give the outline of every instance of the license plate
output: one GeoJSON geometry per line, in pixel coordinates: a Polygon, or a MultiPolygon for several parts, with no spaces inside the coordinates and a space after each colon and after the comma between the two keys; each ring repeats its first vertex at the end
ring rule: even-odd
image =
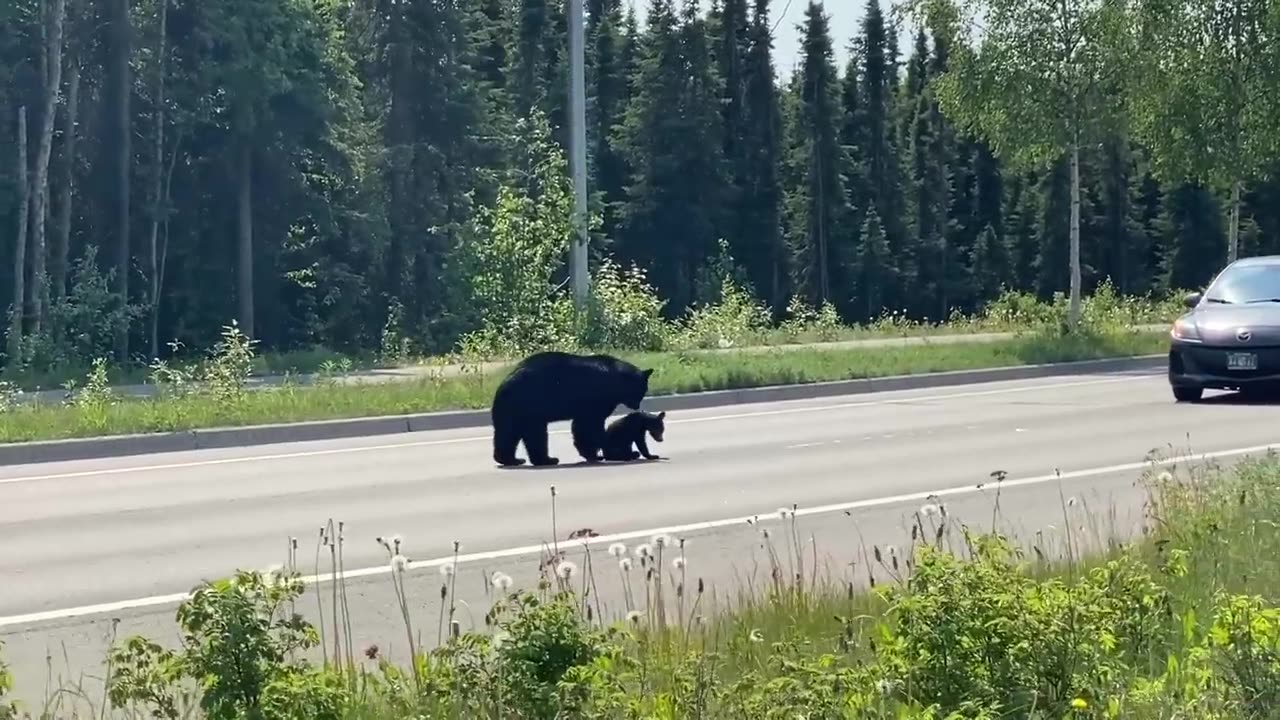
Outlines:
{"type": "Polygon", "coordinates": [[[1229,353],[1227,356],[1227,370],[1257,370],[1257,355],[1252,353],[1229,353]]]}

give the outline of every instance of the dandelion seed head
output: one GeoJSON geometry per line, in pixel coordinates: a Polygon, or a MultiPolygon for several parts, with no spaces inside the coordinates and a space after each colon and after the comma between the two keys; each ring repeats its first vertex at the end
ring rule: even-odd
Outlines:
{"type": "Polygon", "coordinates": [[[749,636],[750,641],[754,643],[760,643],[764,642],[764,637],[762,633],[759,629],[751,629],[749,636]]]}
{"type": "Polygon", "coordinates": [[[559,563],[556,567],[556,574],[563,580],[570,580],[577,572],[577,566],[571,561],[566,560],[559,563]]]}
{"type": "Polygon", "coordinates": [[[398,553],[391,558],[391,566],[394,571],[399,572],[403,572],[407,569],[408,561],[406,557],[398,553]]]}
{"type": "Polygon", "coordinates": [[[664,534],[657,534],[651,538],[651,541],[654,546],[661,548],[667,547],[674,544],[674,540],[670,535],[664,534]]]}
{"type": "Polygon", "coordinates": [[[779,518],[785,520],[793,512],[788,508],[784,507],[780,507],[777,511],[779,518]]]}
{"type": "Polygon", "coordinates": [[[686,562],[685,558],[681,557],[677,557],[672,560],[672,565],[675,570],[678,571],[684,570],[686,566],[686,562]]]}
{"type": "Polygon", "coordinates": [[[627,551],[627,548],[625,544],[619,542],[615,542],[609,546],[609,553],[616,558],[620,558],[626,555],[627,551]]]}
{"type": "Polygon", "coordinates": [[[921,514],[927,517],[932,517],[940,514],[940,510],[937,504],[928,503],[922,506],[920,509],[921,514]]]}
{"type": "Polygon", "coordinates": [[[652,556],[652,546],[647,543],[642,543],[635,548],[635,553],[638,558],[647,558],[652,556]]]}
{"type": "Polygon", "coordinates": [[[634,624],[638,624],[643,616],[641,612],[637,610],[633,610],[627,613],[627,619],[634,624]]]}
{"type": "Polygon", "coordinates": [[[620,569],[624,572],[629,572],[632,568],[633,562],[630,558],[624,557],[619,560],[619,565],[620,569]]]}
{"type": "Polygon", "coordinates": [[[1171,482],[1173,478],[1172,474],[1168,470],[1159,473],[1156,479],[1160,482],[1165,483],[1171,482]]]}
{"type": "Polygon", "coordinates": [[[499,590],[506,591],[512,586],[513,582],[512,578],[508,575],[500,571],[495,571],[492,577],[492,582],[499,590]]]}
{"type": "Polygon", "coordinates": [[[439,570],[441,575],[445,577],[452,577],[456,571],[455,563],[450,562],[441,565],[439,570]]]}

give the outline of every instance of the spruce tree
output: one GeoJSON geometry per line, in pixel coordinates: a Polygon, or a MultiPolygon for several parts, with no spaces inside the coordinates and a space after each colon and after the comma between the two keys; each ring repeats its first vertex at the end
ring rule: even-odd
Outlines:
{"type": "Polygon", "coordinates": [[[756,0],[749,26],[747,51],[743,65],[744,85],[742,136],[739,144],[741,169],[738,202],[734,214],[741,218],[737,255],[757,293],[777,312],[785,307],[788,288],[785,251],[782,232],[782,188],[779,174],[782,157],[782,121],[772,53],[772,41],[769,20],[769,0],[756,0]]]}
{"type": "Polygon", "coordinates": [[[900,255],[904,250],[906,231],[903,193],[893,110],[896,95],[896,40],[890,42],[883,13],[878,0],[868,0],[863,24],[862,53],[861,119],[859,123],[863,136],[859,148],[865,167],[868,196],[866,200],[869,207],[874,207],[880,220],[890,252],[884,285],[886,301],[896,306],[904,299],[899,289],[900,277],[912,275],[914,269],[899,262],[900,255]]]}
{"type": "Polygon", "coordinates": [[[792,236],[795,243],[794,283],[798,292],[814,306],[830,300],[837,308],[847,309],[851,298],[846,274],[841,272],[852,255],[851,238],[846,229],[847,199],[843,184],[846,160],[839,139],[842,110],[839,98],[839,76],[835,65],[828,18],[820,2],[811,0],[806,8],[802,49],[803,59],[798,78],[797,114],[793,129],[796,134],[793,159],[802,178],[801,185],[793,190],[795,201],[791,203],[792,236]]]}

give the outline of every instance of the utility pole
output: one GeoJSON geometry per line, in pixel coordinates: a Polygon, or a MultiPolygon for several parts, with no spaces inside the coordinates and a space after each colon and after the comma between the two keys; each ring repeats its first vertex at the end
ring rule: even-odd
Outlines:
{"type": "Polygon", "coordinates": [[[574,220],[575,236],[571,242],[570,263],[571,278],[575,305],[580,309],[585,309],[588,293],[588,264],[586,134],[585,101],[585,56],[584,17],[583,0],[568,0],[569,48],[571,70],[570,77],[570,168],[573,179],[575,201],[574,208],[574,220]]]}

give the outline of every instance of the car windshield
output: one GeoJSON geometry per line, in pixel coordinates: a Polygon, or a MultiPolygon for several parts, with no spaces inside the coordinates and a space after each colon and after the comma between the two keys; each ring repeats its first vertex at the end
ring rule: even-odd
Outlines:
{"type": "Polygon", "coordinates": [[[1206,301],[1216,303],[1241,304],[1263,302],[1280,302],[1280,265],[1241,265],[1226,269],[1213,283],[1205,293],[1206,301]]]}

